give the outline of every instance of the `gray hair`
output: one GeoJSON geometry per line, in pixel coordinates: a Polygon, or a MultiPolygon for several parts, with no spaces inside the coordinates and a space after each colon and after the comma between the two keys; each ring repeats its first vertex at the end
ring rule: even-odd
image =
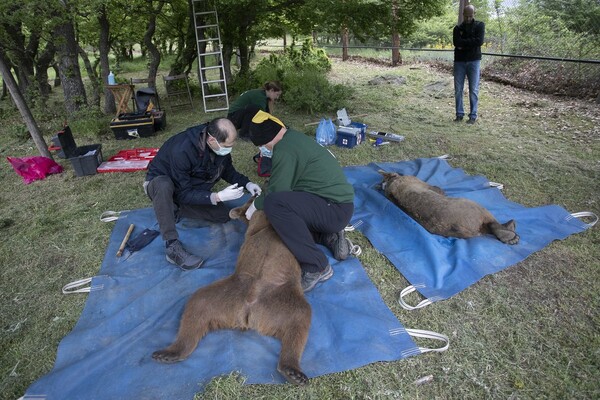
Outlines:
{"type": "Polygon", "coordinates": [[[215,138],[218,142],[222,143],[226,141],[233,132],[235,132],[235,128],[233,124],[228,119],[224,118],[216,118],[209,122],[207,129],[209,134],[215,138]]]}

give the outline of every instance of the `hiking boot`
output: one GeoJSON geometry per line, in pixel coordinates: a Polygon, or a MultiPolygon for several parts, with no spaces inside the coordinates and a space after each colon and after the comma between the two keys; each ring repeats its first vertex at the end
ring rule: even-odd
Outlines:
{"type": "Polygon", "coordinates": [[[191,270],[199,268],[203,264],[204,260],[198,256],[188,253],[184,248],[179,240],[175,240],[167,246],[166,251],[166,257],[167,261],[178,266],[180,268],[184,270],[191,270]]]}
{"type": "Polygon", "coordinates": [[[468,119],[467,124],[475,124],[476,122],[476,118],[469,118],[469,121],[468,119]]]}
{"type": "Polygon", "coordinates": [[[302,272],[301,285],[304,292],[307,292],[313,289],[318,283],[323,282],[329,279],[333,276],[333,271],[332,267],[328,264],[323,271],[313,272],[302,272]]]}
{"type": "Polygon", "coordinates": [[[345,231],[343,230],[337,233],[325,234],[323,236],[323,243],[326,247],[330,249],[333,255],[336,260],[342,261],[348,258],[351,253],[352,246],[353,246],[349,239],[345,238],[345,231]]]}
{"type": "Polygon", "coordinates": [[[462,122],[463,118],[462,116],[458,116],[452,121],[457,122],[462,122]]]}

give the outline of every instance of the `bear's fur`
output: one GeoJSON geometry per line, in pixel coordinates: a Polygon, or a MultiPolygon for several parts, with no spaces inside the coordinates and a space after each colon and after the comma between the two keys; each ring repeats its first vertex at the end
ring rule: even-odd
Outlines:
{"type": "Polygon", "coordinates": [[[447,197],[444,191],[438,187],[430,185],[413,176],[403,176],[396,173],[389,173],[381,170],[378,172],[384,176],[382,185],[385,195],[431,233],[448,237],[469,238],[485,234],[493,234],[502,242],[508,244],[518,244],[519,238],[515,231],[516,224],[513,219],[503,224],[498,223],[489,211],[475,202],[468,199],[447,197]]]}
{"type": "Polygon", "coordinates": [[[178,362],[185,359],[193,352],[201,338],[211,331],[221,329],[253,329],[264,335],[276,337],[281,341],[281,351],[277,369],[289,382],[300,385],[308,383],[308,379],[300,367],[300,361],[308,336],[311,319],[311,307],[305,298],[301,283],[301,269],[296,259],[281,240],[261,210],[255,211],[249,222],[245,217],[245,212],[252,202],[252,198],[246,205],[230,210],[230,217],[248,222],[248,227],[243,245],[240,250],[234,274],[197,290],[188,301],[184,310],[176,340],[167,348],[154,352],[152,357],[159,362],[168,363],[178,362]]]}

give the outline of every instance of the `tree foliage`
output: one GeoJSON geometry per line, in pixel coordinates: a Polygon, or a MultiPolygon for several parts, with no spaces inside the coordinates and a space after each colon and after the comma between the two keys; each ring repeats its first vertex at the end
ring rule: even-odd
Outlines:
{"type": "MultiPolygon", "coordinates": [[[[118,73],[122,62],[133,57],[134,49],[139,49],[149,63],[148,78],[155,78],[157,65],[168,55],[171,62],[171,74],[189,73],[198,52],[191,0],[22,0],[0,2],[0,47],[4,52],[7,65],[14,73],[20,89],[30,102],[45,98],[51,89],[47,71],[49,67],[66,68],[63,29],[70,29],[63,24],[71,22],[78,52],[85,64],[94,93],[79,92],[75,105],[88,100],[98,108],[98,93],[111,69],[118,73]]],[[[234,82],[234,72],[243,79],[250,74],[250,61],[255,46],[265,39],[290,35],[294,38],[309,35],[314,37],[367,43],[392,44],[396,46],[451,47],[451,30],[457,20],[458,0],[344,0],[334,1],[312,0],[216,0],[196,3],[214,4],[218,13],[227,82],[234,82]]],[[[596,0],[514,0],[510,8],[501,0],[472,0],[477,9],[476,18],[486,22],[487,45],[503,51],[530,54],[578,57],[597,57],[600,32],[600,3],[596,0]]],[[[112,98],[107,90],[104,97],[105,112],[111,112],[112,98]]],[[[71,85],[79,78],[67,72],[59,74],[71,85]]]]}

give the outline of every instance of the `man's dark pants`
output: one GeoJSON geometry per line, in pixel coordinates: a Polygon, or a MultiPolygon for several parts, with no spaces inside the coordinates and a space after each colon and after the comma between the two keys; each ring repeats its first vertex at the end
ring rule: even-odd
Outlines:
{"type": "Polygon", "coordinates": [[[222,202],[215,205],[177,205],[174,201],[174,193],[175,187],[170,177],[166,176],[157,176],[150,181],[146,188],[147,194],[152,201],[162,238],[166,241],[178,239],[178,234],[176,228],[177,219],[183,217],[193,219],[201,219],[209,222],[224,223],[230,220],[229,215],[229,208],[225,206],[222,202]]]}
{"type": "Polygon", "coordinates": [[[335,203],[314,194],[303,192],[295,192],[289,191],[271,193],[265,198],[264,209],[268,219],[280,237],[298,261],[303,271],[308,272],[315,272],[322,271],[329,263],[326,256],[318,247],[314,241],[321,242],[322,234],[335,233],[344,229],[351,219],[354,209],[353,203],[335,203]]]}

